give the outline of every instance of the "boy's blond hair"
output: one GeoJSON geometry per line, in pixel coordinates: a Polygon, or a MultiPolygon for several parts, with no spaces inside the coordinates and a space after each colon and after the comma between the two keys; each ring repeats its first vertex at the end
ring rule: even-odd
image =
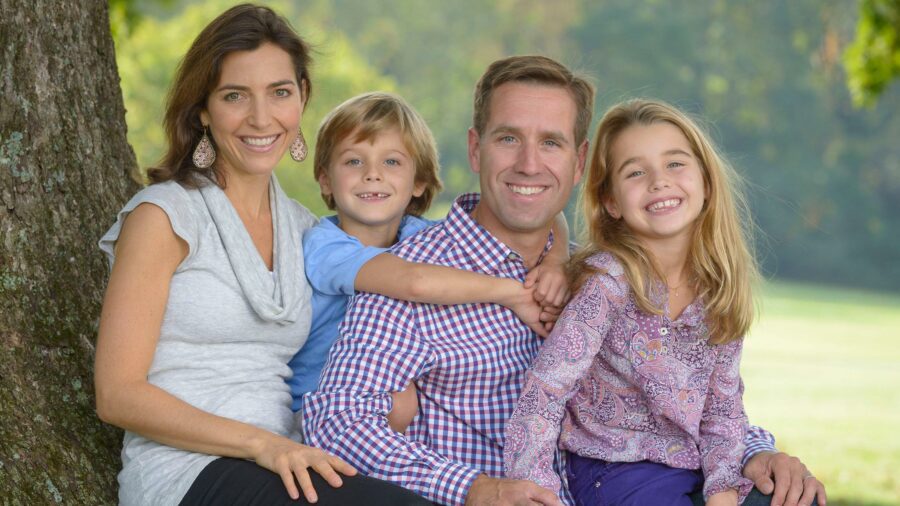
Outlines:
{"type": "MultiPolygon", "coordinates": [[[[439,157],[434,137],[424,120],[405,100],[394,94],[383,92],[369,92],[352,98],[339,105],[325,117],[319,129],[314,160],[314,175],[317,180],[327,174],[336,146],[355,131],[355,142],[371,141],[380,133],[392,128],[398,129],[415,166],[415,183],[425,185],[422,195],[412,198],[404,213],[419,216],[428,209],[434,197],[443,187],[439,177],[439,157]]],[[[336,206],[332,195],[321,195],[329,209],[334,210],[336,206]]]]}
{"type": "Polygon", "coordinates": [[[631,126],[667,123],[677,127],[687,140],[700,166],[707,192],[707,199],[696,221],[687,262],[693,278],[694,287],[704,304],[711,344],[721,344],[743,337],[750,327],[754,314],[753,288],[758,278],[758,269],[753,253],[751,230],[753,226],[747,204],[740,188],[740,178],[695,121],[675,107],[659,100],[635,99],[614,106],[607,111],[599,124],[581,195],[586,234],[585,249],[575,256],[570,263],[574,290],[594,271],[584,260],[597,251],[609,251],[621,262],[638,305],[646,312],[661,314],[662,309],[653,305],[651,295],[657,282],[664,282],[657,264],[623,220],[611,216],[604,204],[612,198],[613,183],[611,166],[612,146],[620,134],[631,126]]]}

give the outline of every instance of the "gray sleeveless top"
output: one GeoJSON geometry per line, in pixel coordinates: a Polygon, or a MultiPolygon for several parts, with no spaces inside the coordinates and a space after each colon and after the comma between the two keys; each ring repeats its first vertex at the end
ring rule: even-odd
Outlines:
{"type": "MultiPolygon", "coordinates": [[[[285,196],[273,175],[270,187],[274,233],[274,273],[269,272],[233,207],[219,187],[209,184],[199,189],[186,189],[174,182],[151,185],[134,196],[119,213],[117,221],[98,243],[112,265],[115,259],[114,246],[126,216],[138,205],[147,202],[160,207],[168,216],[174,232],[188,244],[190,251],[173,275],[158,344],[147,381],[202,410],[300,440],[290,407],[291,395],[285,380],[292,373],[287,363],[306,340],[311,318],[311,291],[305,279],[301,241],[303,231],[315,224],[316,218],[302,206],[285,196]]],[[[126,430],[122,452],[123,469],[118,476],[121,505],[177,505],[204,467],[217,457],[171,448],[126,430]]]]}

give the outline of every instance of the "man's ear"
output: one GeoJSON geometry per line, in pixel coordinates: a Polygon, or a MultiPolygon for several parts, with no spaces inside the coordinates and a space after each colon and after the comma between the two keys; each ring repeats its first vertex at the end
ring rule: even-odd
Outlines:
{"type": "Polygon", "coordinates": [[[468,158],[471,170],[476,174],[480,172],[480,136],[472,126],[468,131],[468,158]]]}
{"type": "Polygon", "coordinates": [[[575,177],[574,182],[577,185],[584,173],[587,155],[589,148],[589,142],[586,138],[579,147],[577,154],[577,161],[575,177]]]}

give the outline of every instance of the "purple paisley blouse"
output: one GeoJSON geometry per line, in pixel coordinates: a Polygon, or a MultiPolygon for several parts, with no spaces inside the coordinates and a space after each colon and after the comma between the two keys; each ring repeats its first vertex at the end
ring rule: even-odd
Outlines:
{"type": "Polygon", "coordinates": [[[602,272],[592,276],[567,306],[525,377],[524,391],[506,427],[504,457],[507,477],[529,480],[556,492],[562,485],[552,466],[556,446],[581,456],[619,462],[649,460],[677,468],[702,469],[705,478],[704,497],[732,488],[737,490],[742,502],[752,487],[752,482],[741,476],[741,460],[744,450],[743,438],[749,424],[742,403],[743,384],[738,373],[742,339],[718,346],[708,345],[702,302],[695,299],[674,322],[664,315],[647,314],[637,307],[621,265],[609,253],[599,253],[587,261],[602,272]]]}

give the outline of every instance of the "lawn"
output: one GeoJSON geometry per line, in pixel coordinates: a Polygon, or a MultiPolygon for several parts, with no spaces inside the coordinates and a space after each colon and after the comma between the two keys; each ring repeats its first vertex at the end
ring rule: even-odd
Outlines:
{"type": "Polygon", "coordinates": [[[800,457],[827,486],[830,506],[865,505],[884,506],[900,504],[900,339],[900,296],[786,283],[768,283],[764,289],[759,318],[746,342],[742,370],[746,386],[745,403],[751,422],[765,427],[775,434],[780,449],[800,457]]]}

